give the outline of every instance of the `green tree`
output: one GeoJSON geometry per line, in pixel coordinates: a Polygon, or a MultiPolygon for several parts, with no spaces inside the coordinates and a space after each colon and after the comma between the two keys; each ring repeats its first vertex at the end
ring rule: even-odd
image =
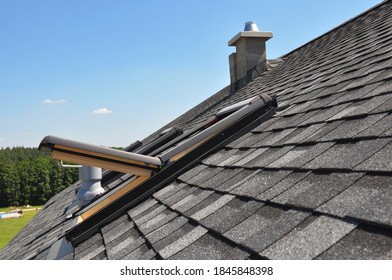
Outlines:
{"type": "Polygon", "coordinates": [[[7,205],[16,206],[18,206],[20,201],[20,191],[19,178],[15,167],[13,164],[1,163],[1,169],[0,167],[1,173],[0,172],[1,189],[1,193],[4,200],[7,205]]]}
{"type": "Polygon", "coordinates": [[[4,207],[12,205],[25,204],[44,204],[48,199],[73,183],[77,181],[78,177],[78,169],[64,169],[59,166],[55,160],[51,159],[48,153],[38,151],[36,148],[31,148],[18,147],[10,148],[0,149],[0,206],[4,207]]]}

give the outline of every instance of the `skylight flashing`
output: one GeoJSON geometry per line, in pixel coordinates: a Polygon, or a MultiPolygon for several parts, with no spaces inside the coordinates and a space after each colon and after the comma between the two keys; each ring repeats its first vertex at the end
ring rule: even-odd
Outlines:
{"type": "Polygon", "coordinates": [[[49,260],[59,260],[72,253],[74,248],[73,248],[72,244],[68,241],[67,241],[65,237],[64,237],[60,239],[53,244],[50,249],[48,255],[46,259],[49,260]]]}

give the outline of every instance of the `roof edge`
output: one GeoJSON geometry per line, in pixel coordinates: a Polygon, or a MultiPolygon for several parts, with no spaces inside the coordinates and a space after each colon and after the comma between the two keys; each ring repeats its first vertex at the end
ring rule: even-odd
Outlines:
{"type": "Polygon", "coordinates": [[[334,31],[351,22],[366,14],[384,4],[387,2],[392,1],[390,0],[383,0],[383,1],[378,4],[377,4],[361,13],[355,16],[340,24],[328,31],[323,34],[316,37],[312,39],[306,43],[281,56],[275,59],[283,59],[287,56],[295,52],[309,44],[310,44],[315,41],[318,40],[323,37],[334,31]]]}

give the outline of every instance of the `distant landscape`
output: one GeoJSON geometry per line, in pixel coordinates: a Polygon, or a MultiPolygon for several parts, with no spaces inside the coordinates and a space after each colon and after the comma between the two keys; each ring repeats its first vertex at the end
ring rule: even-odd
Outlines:
{"type": "Polygon", "coordinates": [[[56,160],[51,159],[49,153],[39,151],[35,148],[15,147],[13,148],[5,148],[0,149],[0,207],[4,207],[28,205],[43,205],[53,196],[71,184],[78,180],[78,169],[64,169],[59,166],[56,160]]]}
{"type": "MultiPolygon", "coordinates": [[[[0,250],[3,249],[22,228],[29,223],[32,218],[37,214],[42,206],[32,206],[28,207],[17,207],[23,210],[23,214],[19,218],[5,219],[0,219],[0,250]]],[[[5,208],[0,208],[0,212],[7,212],[15,210],[15,207],[9,207],[5,208]]]]}
{"type": "Polygon", "coordinates": [[[64,169],[59,166],[56,160],[51,159],[50,154],[39,151],[35,148],[16,147],[10,148],[0,149],[0,212],[8,212],[21,209],[24,213],[18,218],[0,219],[0,250],[37,214],[42,206],[30,206],[33,205],[44,205],[51,197],[78,180],[78,169],[64,169]]]}

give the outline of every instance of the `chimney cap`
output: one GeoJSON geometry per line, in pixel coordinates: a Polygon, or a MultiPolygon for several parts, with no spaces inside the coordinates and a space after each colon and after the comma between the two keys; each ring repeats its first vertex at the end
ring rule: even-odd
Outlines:
{"type": "Polygon", "coordinates": [[[229,46],[236,46],[238,41],[242,38],[257,38],[264,39],[264,41],[266,41],[273,37],[273,33],[271,32],[260,32],[255,21],[249,21],[245,23],[245,26],[244,31],[240,32],[231,39],[228,43],[229,46]]]}
{"type": "Polygon", "coordinates": [[[229,46],[236,46],[238,41],[242,38],[260,38],[265,40],[266,41],[273,37],[273,33],[271,32],[267,32],[249,31],[244,31],[240,32],[231,39],[228,43],[229,46]]]}
{"type": "Polygon", "coordinates": [[[251,31],[259,32],[259,30],[255,21],[249,21],[245,23],[245,26],[244,31],[248,32],[251,31]]]}

